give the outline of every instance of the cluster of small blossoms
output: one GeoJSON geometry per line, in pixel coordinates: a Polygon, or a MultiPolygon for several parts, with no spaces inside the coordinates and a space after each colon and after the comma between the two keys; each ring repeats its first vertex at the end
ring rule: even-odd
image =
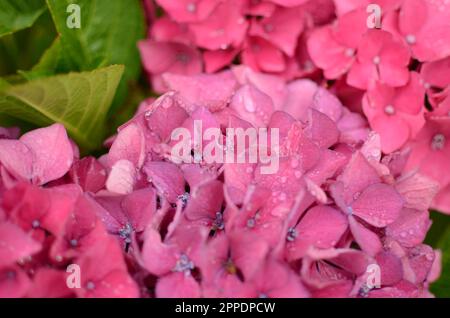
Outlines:
{"type": "Polygon", "coordinates": [[[246,65],[257,71],[279,75],[287,79],[308,77],[320,85],[324,82],[351,110],[365,115],[371,128],[380,135],[382,152],[388,154],[397,151],[411,152],[405,167],[406,171],[417,170],[439,183],[440,190],[431,207],[450,214],[450,173],[445,172],[450,168],[450,37],[450,2],[442,0],[353,0],[185,0],[181,1],[159,0],[146,2],[150,19],[149,39],[140,43],[143,64],[150,76],[154,89],[161,92],[168,90],[161,75],[167,72],[186,75],[215,72],[236,63],[246,65]],[[163,9],[163,15],[157,17],[153,13],[163,9]]]}
{"type": "Polygon", "coordinates": [[[332,0],[217,0],[183,0],[179,1],[165,0],[145,0],[150,23],[148,39],[139,43],[145,69],[149,72],[154,89],[161,92],[166,89],[160,75],[166,72],[188,75],[198,74],[204,71],[210,73],[226,68],[236,60],[261,72],[277,74],[287,78],[293,78],[313,74],[316,69],[309,57],[306,47],[306,37],[314,27],[330,22],[334,16],[334,5],[332,0]],[[163,15],[156,14],[162,9],[163,15]]]}
{"type": "MultiPolygon", "coordinates": [[[[0,129],[0,296],[25,297],[406,297],[431,297],[428,285],[440,276],[440,253],[422,242],[431,224],[428,209],[440,185],[417,172],[404,173],[409,153],[403,152],[383,155],[379,135],[370,130],[363,116],[349,110],[329,91],[306,78],[286,83],[281,77],[258,73],[244,65],[213,75],[203,74],[192,76],[166,74],[162,76],[169,91],[157,99],[143,102],[135,116],[118,130],[118,134],[106,142],[109,152],[97,159],[90,157],[81,158],[75,144],[68,138],[63,126],[58,124],[28,132],[19,138],[16,129],[0,129]],[[262,128],[279,133],[279,142],[275,150],[279,160],[278,170],[264,175],[262,162],[209,162],[190,143],[191,163],[173,159],[173,149],[177,144],[172,132],[181,127],[195,134],[195,123],[200,121],[203,135],[211,127],[223,132],[228,128],[243,129],[262,128]]],[[[214,148],[228,147],[227,135],[222,133],[214,148]]]]}

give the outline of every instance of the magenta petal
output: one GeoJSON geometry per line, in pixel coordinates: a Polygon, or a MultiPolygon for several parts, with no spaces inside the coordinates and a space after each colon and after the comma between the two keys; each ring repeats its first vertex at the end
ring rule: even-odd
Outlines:
{"type": "Polygon", "coordinates": [[[178,196],[185,192],[185,182],[181,170],[175,165],[171,163],[167,162],[149,162],[145,164],[143,169],[146,174],[148,178],[148,181],[152,183],[158,191],[166,197],[170,203],[176,203],[178,196]]]}
{"type": "Polygon", "coordinates": [[[381,281],[382,286],[388,286],[393,285],[399,282],[403,277],[403,269],[401,260],[393,254],[389,252],[381,252],[374,257],[380,267],[381,281]]]}

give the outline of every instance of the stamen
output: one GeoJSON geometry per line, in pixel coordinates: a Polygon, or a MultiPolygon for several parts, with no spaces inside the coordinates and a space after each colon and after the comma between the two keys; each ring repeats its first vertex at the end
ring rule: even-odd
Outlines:
{"type": "Polygon", "coordinates": [[[119,236],[127,243],[131,243],[131,236],[133,232],[133,230],[132,226],[128,223],[126,225],[119,230],[119,236]]]}
{"type": "Polygon", "coordinates": [[[194,269],[194,267],[195,267],[193,263],[186,254],[182,254],[179,258],[173,271],[180,272],[188,272],[194,269]]]}
{"type": "Polygon", "coordinates": [[[288,229],[288,232],[286,238],[287,241],[292,242],[297,238],[298,234],[297,230],[296,229],[291,227],[291,228],[288,229]]]}
{"type": "Polygon", "coordinates": [[[434,150],[442,150],[445,146],[446,141],[446,137],[442,134],[437,134],[433,137],[431,147],[434,150]]]}

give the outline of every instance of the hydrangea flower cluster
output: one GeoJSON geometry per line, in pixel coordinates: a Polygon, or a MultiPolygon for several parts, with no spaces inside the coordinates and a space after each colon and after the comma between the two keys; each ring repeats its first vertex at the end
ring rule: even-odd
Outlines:
{"type": "Polygon", "coordinates": [[[427,0],[385,0],[381,1],[355,0],[185,0],[181,1],[157,0],[158,9],[148,0],[148,11],[152,21],[148,40],[139,43],[144,66],[148,72],[155,90],[165,92],[168,88],[161,74],[166,73],[189,75],[216,72],[236,62],[249,66],[254,70],[278,75],[288,79],[309,77],[319,83],[327,83],[332,91],[353,111],[364,114],[373,130],[380,135],[382,153],[389,154],[396,151],[410,151],[410,156],[405,168],[408,172],[418,170],[439,183],[441,190],[431,206],[445,213],[450,213],[450,174],[441,172],[449,169],[450,144],[449,140],[450,110],[450,5],[449,1],[427,0]],[[368,4],[376,4],[381,8],[380,28],[369,28],[368,23],[372,17],[367,10],[368,4]],[[153,13],[162,8],[164,14],[158,17],[153,13]]]}
{"type": "Polygon", "coordinates": [[[80,157],[77,147],[68,137],[62,125],[58,124],[28,132],[19,138],[16,129],[0,129],[0,296],[27,297],[382,297],[430,297],[428,285],[439,277],[440,254],[422,242],[431,224],[428,209],[439,187],[437,183],[416,171],[404,173],[409,153],[402,151],[383,156],[379,135],[370,130],[364,117],[346,108],[332,93],[308,79],[286,82],[280,77],[258,73],[244,65],[216,74],[185,75],[165,74],[161,76],[169,91],[157,99],[144,101],[135,116],[120,128],[117,135],[107,141],[109,152],[100,158],[80,157]],[[279,170],[273,174],[261,174],[261,163],[175,163],[170,156],[174,144],[170,134],[177,126],[192,130],[196,120],[202,120],[203,128],[214,127],[218,129],[260,127],[279,130],[279,170]],[[70,286],[66,270],[78,266],[81,277],[80,286],[70,286]],[[372,284],[371,268],[378,269],[379,283],[372,284]]]}

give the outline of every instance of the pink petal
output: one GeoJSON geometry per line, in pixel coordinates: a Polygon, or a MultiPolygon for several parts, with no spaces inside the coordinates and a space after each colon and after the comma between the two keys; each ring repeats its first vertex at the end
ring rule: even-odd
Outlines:
{"type": "Polygon", "coordinates": [[[148,178],[148,181],[152,183],[158,191],[160,191],[167,198],[170,203],[174,203],[177,201],[177,197],[185,192],[185,183],[182,172],[180,170],[177,166],[171,163],[167,162],[149,162],[145,164],[143,169],[146,174],[148,178]]]}
{"type": "Polygon", "coordinates": [[[365,189],[361,194],[351,205],[355,215],[359,216],[370,224],[377,227],[384,227],[394,222],[399,215],[404,203],[403,199],[398,193],[398,192],[388,185],[379,183],[380,184],[374,184],[365,189]]]}
{"type": "Polygon", "coordinates": [[[42,249],[41,248],[41,244],[33,240],[29,235],[24,232],[17,226],[12,223],[4,222],[0,224],[0,268],[12,265],[17,261],[28,256],[30,256],[42,249]]]}
{"type": "Polygon", "coordinates": [[[145,142],[144,135],[140,127],[136,124],[132,124],[127,126],[120,130],[108,154],[108,162],[111,167],[120,160],[127,160],[132,163],[135,167],[139,168],[142,167],[145,157],[145,142]]]}
{"type": "Polygon", "coordinates": [[[68,172],[73,162],[73,150],[65,129],[61,124],[55,124],[46,128],[37,129],[23,135],[20,139],[34,154],[33,159],[33,174],[32,178],[34,182],[41,185],[53,180],[60,178],[68,172]]]}
{"type": "Polygon", "coordinates": [[[200,287],[199,285],[191,275],[183,273],[176,272],[165,276],[159,279],[156,285],[156,290],[155,290],[157,298],[199,298],[201,294],[200,287]]]}
{"type": "Polygon", "coordinates": [[[355,240],[363,251],[369,255],[374,256],[384,248],[379,237],[373,232],[355,220],[354,216],[349,216],[349,223],[352,234],[355,240]]]}
{"type": "Polygon", "coordinates": [[[106,188],[111,192],[119,194],[127,194],[132,192],[133,190],[136,179],[136,170],[134,164],[127,160],[118,160],[112,167],[106,182],[106,188]]]}

